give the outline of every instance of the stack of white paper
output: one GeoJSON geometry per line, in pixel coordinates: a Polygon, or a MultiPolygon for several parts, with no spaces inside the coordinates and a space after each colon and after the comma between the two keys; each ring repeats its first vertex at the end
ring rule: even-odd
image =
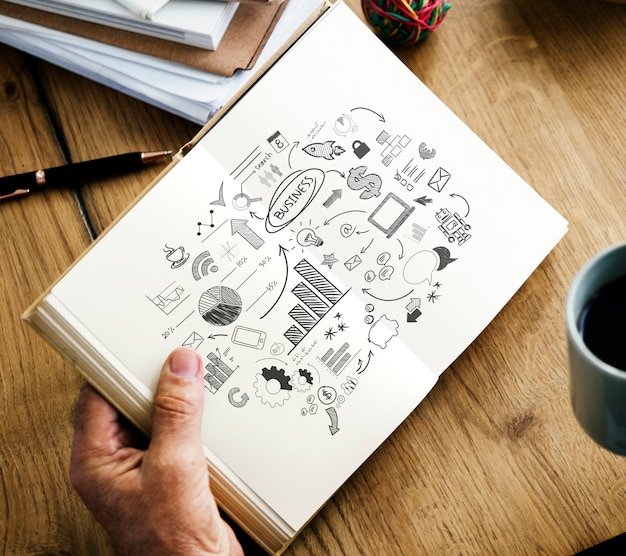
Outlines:
{"type": "Polygon", "coordinates": [[[4,43],[175,114],[198,123],[204,123],[231,98],[309,17],[320,5],[320,0],[290,0],[253,68],[249,70],[238,70],[232,77],[228,78],[150,56],[123,49],[0,15],[0,42],[4,43]]]}
{"type": "Polygon", "coordinates": [[[182,0],[172,0],[150,20],[145,19],[113,0],[7,0],[13,3],[40,10],[103,25],[213,50],[217,48],[238,7],[238,3],[234,2],[182,0]]]}

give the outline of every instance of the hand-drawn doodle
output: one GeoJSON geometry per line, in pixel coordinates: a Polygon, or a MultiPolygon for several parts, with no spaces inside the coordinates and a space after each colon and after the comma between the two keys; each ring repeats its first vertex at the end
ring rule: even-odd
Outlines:
{"type": "Polygon", "coordinates": [[[439,246],[429,250],[420,251],[411,256],[404,266],[403,273],[404,279],[410,284],[419,284],[425,281],[430,285],[432,282],[432,276],[433,272],[442,270],[449,264],[457,260],[456,258],[452,258],[448,247],[439,246]]]}
{"type": "Polygon", "coordinates": [[[417,321],[417,319],[422,313],[420,309],[421,305],[421,298],[411,298],[409,302],[405,307],[407,312],[407,322],[412,323],[417,321]]]}
{"type": "Polygon", "coordinates": [[[365,174],[367,171],[367,166],[359,166],[350,170],[347,180],[348,187],[353,190],[359,190],[364,189],[359,196],[360,199],[366,200],[380,195],[380,190],[382,183],[382,179],[375,173],[365,174]]]}
{"type": "Polygon", "coordinates": [[[218,271],[218,267],[214,264],[214,260],[208,251],[204,251],[197,256],[194,260],[192,264],[192,274],[195,280],[197,281],[206,276],[209,275],[209,272],[214,273],[218,271]]]}
{"type": "Polygon", "coordinates": [[[312,387],[315,381],[315,379],[310,369],[300,368],[292,374],[291,379],[293,386],[297,391],[301,392],[305,392],[309,391],[312,387]]]}
{"type": "Polygon", "coordinates": [[[439,167],[435,172],[428,182],[427,185],[434,190],[438,192],[442,191],[448,182],[451,176],[451,174],[443,168],[439,167]]]}
{"type": "Polygon", "coordinates": [[[457,260],[456,258],[452,258],[449,250],[447,247],[440,246],[432,249],[439,255],[440,260],[439,264],[437,268],[438,271],[442,270],[449,264],[457,260]]]}
{"type": "Polygon", "coordinates": [[[352,144],[353,153],[358,157],[356,158],[362,159],[366,154],[370,152],[368,145],[360,141],[356,140],[352,144]]]}
{"type": "Polygon", "coordinates": [[[424,237],[429,228],[430,227],[424,227],[414,222],[413,222],[411,226],[411,239],[419,243],[424,237]]]}
{"type": "Polygon", "coordinates": [[[358,384],[358,380],[355,378],[350,376],[346,376],[346,380],[341,385],[341,387],[345,394],[348,395],[352,394],[355,390],[358,384]]]}
{"type": "Polygon", "coordinates": [[[289,143],[282,135],[279,131],[277,131],[268,137],[267,141],[274,149],[278,153],[285,149],[289,144],[289,143]]]}
{"type": "Polygon", "coordinates": [[[351,223],[345,223],[340,226],[339,230],[341,235],[345,238],[349,238],[356,230],[356,226],[355,226],[351,223]]]}
{"type": "Polygon", "coordinates": [[[264,368],[257,375],[253,385],[256,394],[262,403],[271,407],[282,406],[289,397],[292,390],[291,379],[287,375],[283,369],[278,369],[275,365],[268,368],[264,368]]]}
{"type": "Polygon", "coordinates": [[[443,208],[436,213],[435,217],[440,224],[438,228],[446,237],[450,243],[454,243],[456,241],[459,246],[462,245],[472,237],[467,231],[471,229],[471,226],[464,221],[456,212],[451,214],[449,210],[445,208],[443,208]]]}
{"type": "Polygon", "coordinates": [[[231,219],[231,234],[234,235],[238,234],[240,236],[255,249],[258,249],[266,242],[247,225],[248,220],[242,219],[231,219]]]}
{"type": "Polygon", "coordinates": [[[269,170],[265,170],[263,173],[259,173],[258,178],[260,183],[268,188],[272,188],[276,183],[278,178],[282,178],[283,173],[277,165],[271,163],[269,170]]]}
{"type": "Polygon", "coordinates": [[[397,169],[393,179],[401,184],[400,185],[408,191],[413,191],[414,186],[425,173],[425,169],[420,169],[418,163],[411,167],[413,160],[412,158],[400,172],[397,169]]]}
{"type": "Polygon", "coordinates": [[[303,259],[293,267],[303,279],[291,290],[299,302],[288,313],[295,323],[283,335],[296,347],[306,335],[328,312],[341,298],[344,294],[329,281],[314,267],[307,260],[303,259]]]}
{"type": "Polygon", "coordinates": [[[212,352],[211,351],[208,355],[209,362],[205,366],[206,373],[204,374],[205,385],[214,395],[234,372],[219,356],[212,352]]]}
{"type": "Polygon", "coordinates": [[[423,206],[427,206],[428,204],[432,204],[432,198],[425,196],[425,195],[415,199],[413,201],[423,206]]]}
{"type": "Polygon", "coordinates": [[[344,265],[348,270],[352,271],[362,263],[362,258],[357,254],[355,254],[345,261],[344,265]]]}
{"type": "Polygon", "coordinates": [[[330,405],[336,401],[337,397],[337,393],[335,389],[331,386],[326,385],[322,386],[318,389],[317,396],[319,401],[324,405],[330,405]]]}
{"type": "Polygon", "coordinates": [[[338,145],[335,145],[335,140],[330,140],[323,143],[312,143],[303,148],[303,151],[312,156],[318,158],[323,158],[327,160],[334,160],[335,156],[339,156],[345,152],[345,149],[338,145]]]}
{"type": "Polygon", "coordinates": [[[399,197],[393,193],[389,193],[367,219],[368,221],[381,231],[386,234],[387,238],[391,237],[401,226],[415,209],[407,204],[399,197]]]}
{"type": "Polygon", "coordinates": [[[433,252],[429,250],[424,250],[416,253],[409,258],[406,263],[403,270],[403,278],[410,284],[419,284],[425,281],[430,285],[432,281],[432,274],[437,268],[439,264],[439,257],[433,252]]]}
{"type": "Polygon", "coordinates": [[[210,223],[206,223],[200,222],[197,223],[198,229],[197,234],[198,236],[202,235],[201,228],[204,227],[208,227],[213,228],[215,225],[213,219],[214,212],[211,208],[211,210],[209,210],[210,219],[210,223]]]}
{"type": "MultiPolygon", "coordinates": [[[[371,363],[373,356],[373,352],[370,350],[368,353],[366,361],[360,358],[359,358],[358,362],[358,366],[356,370],[357,374],[361,374],[368,368],[370,363],[371,363]]],[[[371,322],[367,323],[371,325],[371,322]]],[[[370,316],[371,318],[371,315],[367,315],[370,316]]]]}
{"type": "Polygon", "coordinates": [[[166,244],[162,251],[166,253],[165,259],[172,264],[170,268],[175,269],[179,268],[186,263],[190,256],[187,252],[186,254],[184,247],[180,246],[177,248],[171,248],[166,244]]]}
{"type": "Polygon", "coordinates": [[[378,277],[381,281],[385,281],[390,280],[395,270],[393,266],[389,265],[385,265],[378,273],[378,277]]]}
{"type": "Polygon", "coordinates": [[[364,280],[369,283],[373,282],[376,278],[376,274],[374,271],[370,269],[371,270],[367,270],[364,275],[364,280]]]}
{"type": "Polygon", "coordinates": [[[330,419],[331,423],[329,426],[330,434],[332,435],[336,434],[340,430],[338,424],[338,415],[336,409],[333,407],[327,407],[326,411],[330,419]]]}
{"type": "Polygon", "coordinates": [[[328,348],[326,352],[322,355],[320,359],[324,364],[333,374],[338,375],[342,372],[346,365],[353,357],[349,351],[350,345],[345,341],[338,349],[332,348],[328,348]]]}
{"type": "Polygon", "coordinates": [[[263,331],[241,326],[236,326],[231,337],[231,341],[236,344],[256,349],[261,349],[264,347],[266,338],[266,333],[263,331]]]}
{"type": "Polygon", "coordinates": [[[374,344],[383,349],[387,346],[388,342],[395,336],[397,336],[398,332],[399,323],[395,320],[387,318],[386,315],[382,315],[379,320],[374,323],[370,328],[368,338],[369,341],[374,344]]]}
{"type": "Polygon", "coordinates": [[[334,252],[330,254],[324,254],[323,256],[323,260],[321,264],[329,267],[329,269],[332,269],[333,264],[337,263],[338,259],[334,256],[334,252]]]}
{"type": "Polygon", "coordinates": [[[308,169],[301,171],[297,171],[287,176],[275,191],[269,204],[267,217],[265,223],[266,230],[270,233],[278,232],[295,220],[309,205],[320,190],[324,180],[325,174],[321,169],[308,169]]]}
{"type": "Polygon", "coordinates": [[[435,290],[434,290],[429,293],[428,293],[426,297],[428,302],[430,302],[434,303],[440,296],[441,295],[437,294],[435,290]]]}
{"type": "Polygon", "coordinates": [[[204,341],[204,337],[196,332],[194,331],[183,341],[182,346],[185,347],[190,347],[197,350],[204,341]]]}
{"type": "Polygon", "coordinates": [[[273,356],[277,356],[282,354],[285,350],[285,345],[279,342],[274,342],[270,348],[270,352],[273,356]]]}
{"type": "Polygon", "coordinates": [[[302,228],[296,235],[296,240],[298,244],[304,247],[319,247],[324,243],[322,238],[316,235],[315,231],[310,228],[302,228]]]}
{"type": "Polygon", "coordinates": [[[384,130],[376,138],[377,143],[385,147],[381,153],[382,159],[382,164],[386,166],[390,165],[392,161],[400,155],[405,147],[410,143],[411,139],[404,134],[401,138],[398,134],[390,141],[391,134],[384,130]]]}
{"type": "Polygon", "coordinates": [[[347,114],[343,114],[335,120],[334,126],[334,130],[337,134],[345,137],[348,133],[357,131],[357,127],[354,124],[352,119],[347,114]]]}
{"type": "Polygon", "coordinates": [[[215,200],[210,203],[210,205],[214,205],[225,206],[224,195],[224,182],[222,181],[220,185],[218,196],[218,199],[215,200]]]}
{"type": "Polygon", "coordinates": [[[436,150],[435,148],[429,149],[424,141],[419,145],[418,150],[419,154],[421,158],[425,160],[434,158],[436,154],[436,150]]]}
{"type": "Polygon", "coordinates": [[[188,298],[190,294],[184,295],[185,290],[180,284],[173,282],[166,287],[157,294],[158,295],[152,297],[146,296],[149,300],[165,314],[168,315],[188,298]]]}
{"type": "Polygon", "coordinates": [[[234,290],[225,286],[213,286],[204,292],[201,296],[198,305],[198,309],[203,319],[210,324],[218,326],[224,326],[230,324],[236,320],[240,314],[242,309],[242,302],[238,293],[234,290]]]}
{"type": "Polygon", "coordinates": [[[341,199],[342,195],[342,193],[341,189],[336,189],[332,191],[330,196],[323,202],[323,207],[328,208],[334,204],[337,200],[341,199]]]}
{"type": "Polygon", "coordinates": [[[238,210],[242,211],[246,210],[250,207],[251,203],[256,202],[262,201],[261,197],[252,198],[251,196],[246,193],[242,191],[233,196],[232,203],[233,207],[238,210]]]}
{"type": "Polygon", "coordinates": [[[245,406],[249,400],[248,394],[244,392],[240,397],[239,401],[235,399],[236,394],[238,394],[240,390],[238,387],[234,387],[229,391],[228,395],[228,399],[232,406],[237,408],[241,408],[245,406]]]}

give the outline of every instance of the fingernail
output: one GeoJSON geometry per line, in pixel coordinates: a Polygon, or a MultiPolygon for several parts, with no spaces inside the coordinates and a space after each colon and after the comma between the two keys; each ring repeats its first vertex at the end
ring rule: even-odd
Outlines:
{"type": "Polygon", "coordinates": [[[190,349],[180,349],[173,352],[170,358],[169,366],[172,373],[183,378],[194,378],[198,372],[199,366],[198,357],[196,352],[190,349]]]}

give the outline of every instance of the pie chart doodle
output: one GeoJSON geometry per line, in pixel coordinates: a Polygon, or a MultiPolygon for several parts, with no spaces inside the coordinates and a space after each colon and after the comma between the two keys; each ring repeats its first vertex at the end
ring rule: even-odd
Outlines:
{"type": "Polygon", "coordinates": [[[235,290],[225,286],[213,286],[204,292],[201,296],[198,305],[198,309],[203,319],[207,322],[214,325],[221,326],[229,325],[237,319],[241,312],[242,308],[242,303],[241,298],[235,290]]]}

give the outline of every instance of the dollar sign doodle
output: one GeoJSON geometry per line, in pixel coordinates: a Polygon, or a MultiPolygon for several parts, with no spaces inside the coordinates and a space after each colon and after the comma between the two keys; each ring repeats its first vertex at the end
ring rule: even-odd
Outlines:
{"type": "Polygon", "coordinates": [[[359,190],[364,189],[360,195],[360,199],[368,199],[372,197],[376,197],[380,195],[380,188],[382,184],[381,178],[376,173],[364,174],[367,170],[367,166],[360,166],[350,170],[347,180],[348,187],[353,190],[359,190]]]}

